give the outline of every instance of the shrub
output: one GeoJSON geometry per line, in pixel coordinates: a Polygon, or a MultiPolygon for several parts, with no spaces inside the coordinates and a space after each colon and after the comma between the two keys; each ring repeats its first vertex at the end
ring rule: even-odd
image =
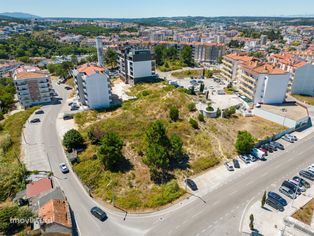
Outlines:
{"type": "Polygon", "coordinates": [[[191,113],[192,112],[196,111],[196,107],[195,103],[192,103],[188,104],[188,109],[191,113]]]}
{"type": "Polygon", "coordinates": [[[74,149],[78,148],[82,146],[84,142],[84,140],[82,136],[77,130],[73,129],[71,129],[64,135],[63,144],[67,149],[69,151],[73,149],[74,149]]]}
{"type": "Polygon", "coordinates": [[[205,119],[203,114],[201,113],[199,113],[198,118],[199,121],[201,122],[205,122],[205,119]]]}
{"type": "Polygon", "coordinates": [[[98,127],[91,127],[93,128],[89,129],[87,134],[89,139],[90,140],[92,144],[96,144],[100,142],[101,138],[104,136],[104,132],[98,127]]]}
{"type": "Polygon", "coordinates": [[[177,107],[171,107],[169,113],[170,119],[173,121],[177,121],[179,118],[179,111],[177,107]]]}
{"type": "Polygon", "coordinates": [[[199,128],[198,123],[197,121],[191,118],[190,117],[189,123],[191,124],[192,128],[197,129],[199,128]]]}

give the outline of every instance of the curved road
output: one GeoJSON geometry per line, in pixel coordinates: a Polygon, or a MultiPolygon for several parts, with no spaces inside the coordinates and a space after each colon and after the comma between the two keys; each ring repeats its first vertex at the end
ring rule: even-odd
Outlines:
{"type": "MultiPolygon", "coordinates": [[[[292,145],[287,145],[286,150],[272,154],[267,162],[254,163],[254,167],[239,171],[216,189],[208,193],[204,197],[193,196],[167,209],[155,213],[147,214],[133,214],[127,215],[123,212],[119,211],[106,210],[109,217],[107,221],[101,222],[92,216],[89,211],[92,206],[99,205],[86,192],[72,170],[67,176],[60,173],[58,165],[66,159],[56,128],[56,120],[65,103],[46,106],[44,108],[45,112],[42,124],[38,127],[44,149],[47,154],[50,166],[54,174],[54,181],[58,183],[64,191],[66,196],[73,211],[80,235],[157,235],[241,235],[241,220],[243,212],[252,201],[260,198],[265,190],[270,190],[277,189],[283,180],[296,174],[298,171],[314,161],[314,147],[313,143],[314,133],[292,145]]],[[[54,89],[65,102],[68,92],[61,86],[54,84],[54,89]]],[[[33,138],[30,134],[27,139],[31,140],[33,138]]]]}

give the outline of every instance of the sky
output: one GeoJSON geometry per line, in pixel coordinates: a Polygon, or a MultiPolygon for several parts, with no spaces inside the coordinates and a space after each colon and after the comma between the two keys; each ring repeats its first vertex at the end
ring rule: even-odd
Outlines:
{"type": "Polygon", "coordinates": [[[220,0],[0,0],[0,12],[23,12],[45,17],[87,17],[94,18],[98,17],[105,18],[137,18],[146,17],[169,16],[273,16],[310,15],[314,15],[314,0],[220,0]]]}

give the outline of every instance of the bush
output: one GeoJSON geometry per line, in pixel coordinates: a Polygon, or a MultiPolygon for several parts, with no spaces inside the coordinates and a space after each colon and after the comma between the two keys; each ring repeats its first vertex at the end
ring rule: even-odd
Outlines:
{"type": "Polygon", "coordinates": [[[198,118],[199,121],[201,122],[205,122],[205,119],[203,114],[201,113],[199,113],[198,118]]]}
{"type": "Polygon", "coordinates": [[[195,103],[192,103],[188,104],[188,109],[191,113],[192,112],[196,111],[196,107],[195,103]]]}
{"type": "Polygon", "coordinates": [[[179,111],[177,107],[171,107],[169,113],[170,119],[175,122],[176,121],[179,119],[179,111]]]}
{"type": "Polygon", "coordinates": [[[216,118],[220,118],[221,116],[221,110],[218,108],[216,112],[216,118]]]}
{"type": "Polygon", "coordinates": [[[73,129],[71,129],[65,134],[63,140],[63,144],[67,149],[69,151],[73,149],[79,148],[80,146],[81,148],[84,143],[84,140],[82,136],[77,130],[73,129]]]}
{"type": "Polygon", "coordinates": [[[197,129],[199,128],[198,123],[197,121],[191,118],[190,117],[189,123],[191,124],[192,128],[197,129]]]}
{"type": "Polygon", "coordinates": [[[232,107],[230,107],[226,109],[223,110],[223,117],[225,118],[229,118],[234,114],[236,113],[236,109],[233,105],[232,107]]]}
{"type": "Polygon", "coordinates": [[[89,139],[90,140],[92,144],[98,144],[104,135],[104,132],[98,127],[91,127],[93,128],[89,129],[87,134],[89,139]]]}
{"type": "Polygon", "coordinates": [[[236,143],[235,145],[236,149],[239,154],[245,154],[250,153],[253,148],[254,148],[256,139],[250,133],[246,131],[239,131],[237,137],[236,143]]]}
{"type": "Polygon", "coordinates": [[[210,106],[209,105],[206,109],[206,111],[210,112],[215,110],[214,109],[214,108],[210,106]]]}

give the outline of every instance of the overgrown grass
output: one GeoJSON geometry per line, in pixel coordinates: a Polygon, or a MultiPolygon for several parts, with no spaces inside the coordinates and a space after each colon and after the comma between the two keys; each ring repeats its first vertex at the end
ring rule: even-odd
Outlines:
{"type": "Polygon", "coordinates": [[[312,220],[314,211],[314,199],[311,200],[311,201],[306,204],[306,205],[302,207],[292,215],[292,217],[308,225],[311,225],[312,220]]]}
{"type": "Polygon", "coordinates": [[[208,169],[215,166],[220,163],[220,160],[218,158],[214,157],[202,157],[200,158],[195,160],[191,165],[191,169],[193,170],[193,174],[196,174],[208,169]]]}
{"type": "Polygon", "coordinates": [[[30,116],[38,107],[34,107],[25,111],[19,112],[12,115],[7,118],[1,125],[2,129],[0,132],[0,136],[9,136],[11,141],[9,146],[4,147],[0,147],[0,201],[5,201],[7,198],[12,197],[19,191],[25,188],[25,179],[26,169],[24,165],[20,160],[21,144],[21,137],[23,126],[27,120],[30,116]]]}
{"type": "Polygon", "coordinates": [[[300,101],[310,105],[314,105],[314,98],[313,96],[303,95],[292,94],[293,97],[300,101]]]}

